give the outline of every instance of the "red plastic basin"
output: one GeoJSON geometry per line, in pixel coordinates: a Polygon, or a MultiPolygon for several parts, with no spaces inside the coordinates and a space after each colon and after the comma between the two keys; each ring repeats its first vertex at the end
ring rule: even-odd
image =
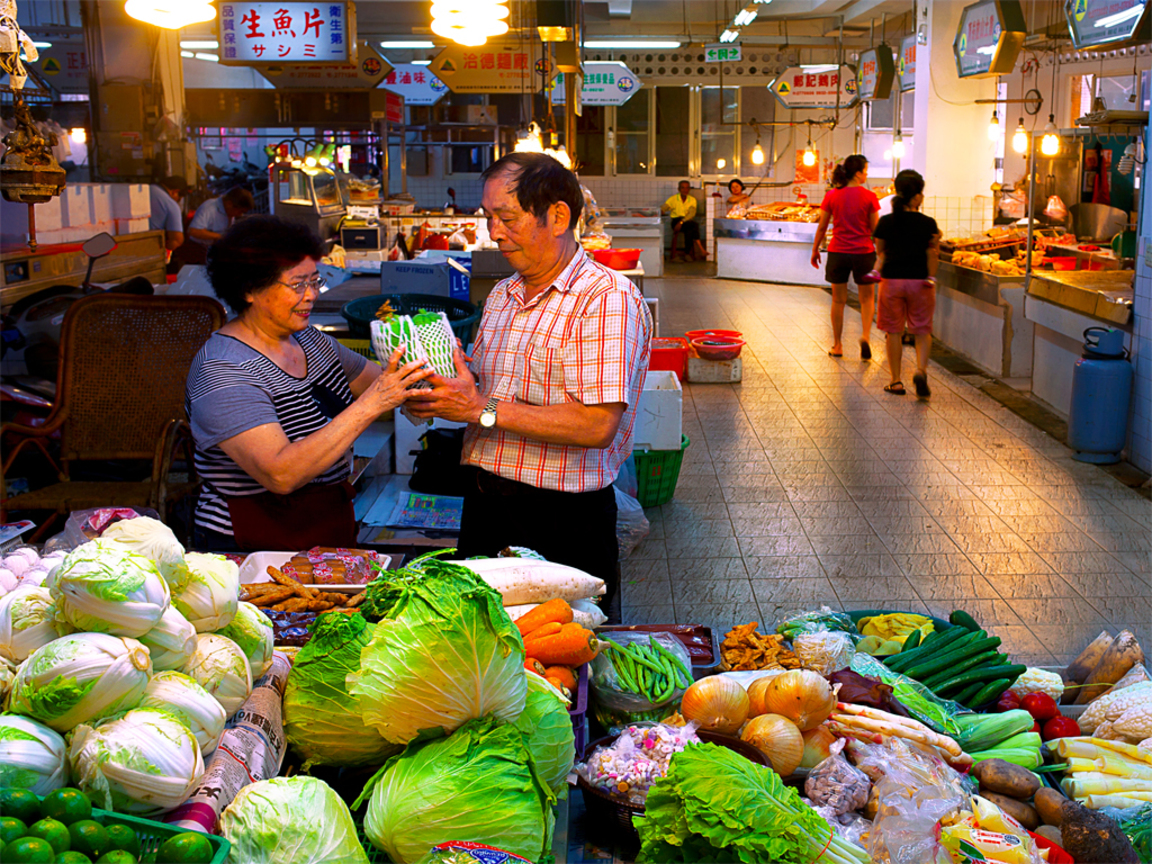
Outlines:
{"type": "Polygon", "coordinates": [[[690,344],[700,358],[711,360],[731,360],[739,357],[742,347],[746,344],[744,340],[738,338],[722,336],[707,336],[692,340],[690,344]]]}
{"type": "Polygon", "coordinates": [[[641,249],[618,249],[592,250],[590,254],[599,263],[614,270],[628,270],[635,269],[641,253],[641,249]]]}
{"type": "Polygon", "coordinates": [[[699,329],[685,332],[685,338],[690,342],[695,339],[709,337],[725,337],[741,339],[743,335],[741,331],[720,329],[699,329]]]}

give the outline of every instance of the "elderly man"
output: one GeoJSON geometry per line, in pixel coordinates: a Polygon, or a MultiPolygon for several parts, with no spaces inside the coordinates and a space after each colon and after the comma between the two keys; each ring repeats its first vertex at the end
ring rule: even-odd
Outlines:
{"type": "Polygon", "coordinates": [[[617,588],[616,504],[612,483],[631,450],[636,406],[648,366],[652,321],[641,294],[627,278],[592,261],[577,242],[573,232],[584,202],[577,176],[547,155],[512,152],[483,172],[483,206],[489,233],[518,275],[499,283],[487,300],[469,368],[462,352],[457,352],[457,378],[430,377],[431,389],[414,393],[406,404],[417,416],[467,422],[462,461],[475,471],[465,498],[459,548],[461,556],[493,555],[508,545],[528,546],[551,560],[585,570],[607,582],[606,609],[617,588]]]}
{"type": "Polygon", "coordinates": [[[230,189],[223,195],[217,198],[208,199],[199,206],[189,226],[189,238],[204,246],[209,246],[221,237],[234,221],[253,209],[254,201],[252,193],[241,187],[237,186],[230,189]]]}
{"type": "Polygon", "coordinates": [[[149,230],[164,231],[165,247],[169,252],[176,249],[184,243],[184,231],[183,216],[180,205],[181,198],[188,192],[188,186],[182,177],[172,175],[165,178],[158,184],[151,184],[149,188],[151,208],[149,222],[149,230]]]}
{"type": "MultiPolygon", "coordinates": [[[[679,234],[683,240],[681,254],[694,260],[706,258],[706,251],[699,240],[699,227],[695,221],[697,202],[690,192],[691,186],[690,182],[685,180],[678,183],[678,192],[665,201],[661,210],[670,216],[670,226],[674,234],[679,234]]],[[[673,244],[674,250],[676,245],[674,237],[673,244]]]]}

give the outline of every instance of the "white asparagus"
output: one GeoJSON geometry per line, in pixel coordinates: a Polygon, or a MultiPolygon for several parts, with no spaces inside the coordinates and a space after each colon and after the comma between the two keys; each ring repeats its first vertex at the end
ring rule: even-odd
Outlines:
{"type": "MultiPolygon", "coordinates": [[[[885,736],[879,733],[849,726],[845,726],[831,720],[826,723],[830,732],[834,735],[841,738],[851,738],[868,743],[881,744],[885,743],[885,736]]],[[[947,762],[961,766],[970,764],[970,757],[964,754],[965,760],[956,760],[948,753],[938,746],[922,741],[917,741],[910,737],[893,733],[888,737],[900,737],[907,741],[920,745],[928,752],[947,762]]]]}
{"type": "Polygon", "coordinates": [[[893,714],[868,706],[851,703],[838,702],[835,709],[843,713],[851,714],[904,726],[924,732],[934,732],[928,726],[914,719],[893,714]]]}
{"type": "Polygon", "coordinates": [[[936,733],[929,729],[917,729],[908,725],[890,723],[883,720],[852,714],[839,713],[833,712],[832,719],[839,723],[849,726],[854,726],[869,731],[905,738],[934,746],[948,753],[953,761],[964,764],[970,763],[971,759],[953,739],[936,733]]]}

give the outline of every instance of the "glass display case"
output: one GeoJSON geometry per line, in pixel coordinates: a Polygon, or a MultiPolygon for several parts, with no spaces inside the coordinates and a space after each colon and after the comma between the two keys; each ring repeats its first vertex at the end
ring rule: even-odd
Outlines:
{"type": "Polygon", "coordinates": [[[323,241],[335,236],[338,225],[346,213],[347,192],[342,189],[339,176],[327,169],[314,172],[283,163],[274,165],[271,187],[271,206],[273,215],[306,225],[318,234],[323,241]]]}

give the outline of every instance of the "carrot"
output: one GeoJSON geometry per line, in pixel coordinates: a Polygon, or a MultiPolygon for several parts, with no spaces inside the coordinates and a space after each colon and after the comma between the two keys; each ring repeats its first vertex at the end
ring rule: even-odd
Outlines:
{"type": "Polygon", "coordinates": [[[526,644],[530,641],[559,633],[563,625],[558,622],[549,622],[522,636],[526,644]]]}
{"type": "Polygon", "coordinates": [[[565,686],[563,682],[556,678],[552,677],[545,679],[563,695],[565,699],[571,700],[571,691],[565,686]]]}
{"type": "Polygon", "coordinates": [[[562,625],[571,622],[573,618],[572,610],[567,601],[561,598],[554,598],[538,605],[515,622],[522,636],[526,636],[545,624],[556,622],[562,625]]]}
{"type": "Polygon", "coordinates": [[[564,624],[559,633],[552,635],[528,640],[525,646],[527,655],[539,660],[547,666],[552,665],[578,666],[593,659],[596,655],[596,641],[592,632],[574,623],[564,624]]]}
{"type": "Polygon", "coordinates": [[[528,671],[532,672],[546,678],[546,669],[539,661],[530,657],[524,661],[524,668],[528,671]]]}
{"type": "Polygon", "coordinates": [[[569,690],[575,691],[577,687],[577,679],[573,670],[566,666],[550,666],[545,669],[544,676],[550,679],[553,678],[560,680],[569,690]]]}

